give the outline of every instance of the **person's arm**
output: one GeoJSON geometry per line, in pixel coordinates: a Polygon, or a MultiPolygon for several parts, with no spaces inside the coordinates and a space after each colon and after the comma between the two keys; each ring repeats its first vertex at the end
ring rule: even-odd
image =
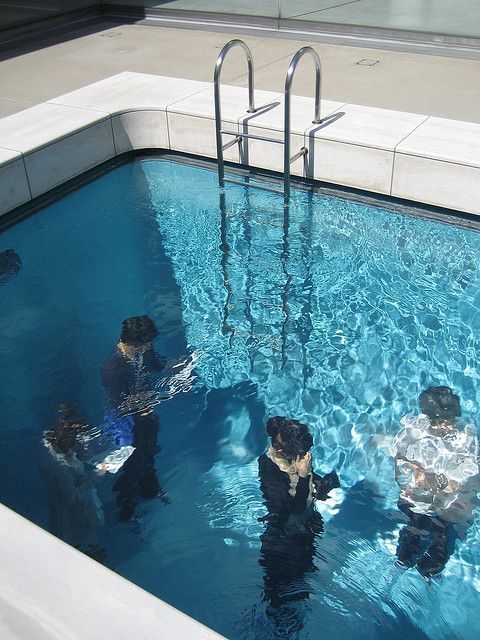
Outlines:
{"type": "Polygon", "coordinates": [[[167,365],[167,359],[163,356],[159,356],[156,352],[153,347],[147,350],[144,354],[144,363],[149,371],[157,373],[161,373],[167,365]]]}
{"type": "Polygon", "coordinates": [[[276,464],[265,455],[262,455],[259,459],[259,471],[261,487],[265,499],[266,505],[270,513],[287,515],[290,513],[300,513],[306,509],[309,490],[309,486],[310,476],[303,477],[299,477],[294,496],[289,493],[290,485],[288,474],[280,470],[276,464]]]}

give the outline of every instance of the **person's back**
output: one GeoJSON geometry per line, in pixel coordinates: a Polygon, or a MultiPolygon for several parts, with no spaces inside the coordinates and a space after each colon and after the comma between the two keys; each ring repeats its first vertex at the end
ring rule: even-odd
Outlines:
{"type": "Polygon", "coordinates": [[[423,407],[425,411],[419,414],[408,414],[401,419],[402,428],[394,439],[392,447],[395,456],[396,476],[401,492],[401,498],[410,503],[413,510],[419,513],[428,513],[433,514],[445,512],[459,497],[463,485],[479,473],[478,454],[478,439],[474,425],[460,420],[459,408],[438,415],[438,411],[431,410],[428,403],[423,407]]]}
{"type": "Polygon", "coordinates": [[[113,487],[116,492],[120,520],[128,520],[133,517],[139,497],[148,498],[156,497],[161,491],[155,471],[154,458],[158,451],[157,438],[159,427],[159,421],[153,410],[156,403],[152,374],[161,372],[166,362],[157,356],[151,343],[158,337],[158,331],[152,320],[147,316],[134,316],[123,321],[120,339],[113,352],[101,368],[102,382],[109,410],[104,421],[110,425],[112,436],[116,428],[123,435],[126,419],[131,420],[131,444],[134,448],[133,453],[125,463],[120,476],[113,487]]]}
{"type": "Polygon", "coordinates": [[[58,424],[44,432],[40,454],[40,465],[46,484],[50,516],[49,528],[53,533],[66,542],[83,550],[95,542],[99,529],[104,525],[104,514],[96,489],[94,472],[87,470],[82,455],[83,446],[82,442],[83,436],[89,428],[72,415],[72,408],[67,405],[60,405],[58,412],[58,424]]]}
{"type": "Polygon", "coordinates": [[[400,532],[397,554],[399,566],[408,568],[416,565],[417,569],[426,579],[441,572],[453,551],[455,538],[459,536],[471,519],[472,497],[479,479],[478,439],[474,425],[461,421],[460,400],[449,387],[432,387],[419,394],[420,415],[408,414],[402,418],[402,428],[394,439],[392,449],[394,455],[396,480],[400,488],[398,507],[408,518],[407,524],[400,532]],[[421,540],[431,540],[427,550],[421,550],[421,540]]]}

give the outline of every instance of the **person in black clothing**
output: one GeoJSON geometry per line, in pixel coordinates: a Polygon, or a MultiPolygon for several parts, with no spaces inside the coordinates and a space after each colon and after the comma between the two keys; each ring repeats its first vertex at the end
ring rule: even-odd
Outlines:
{"type": "Polygon", "coordinates": [[[154,462],[155,455],[159,450],[157,439],[159,428],[159,419],[153,412],[155,397],[152,386],[151,374],[161,372],[165,366],[165,359],[158,357],[153,348],[152,344],[159,334],[153,321],[147,316],[134,316],[123,321],[120,340],[113,352],[101,368],[102,380],[110,412],[109,421],[118,417],[133,416],[133,445],[135,449],[122,468],[121,475],[114,485],[113,490],[117,492],[117,502],[120,520],[130,520],[134,515],[138,498],[152,498],[163,495],[157,477],[154,462]]]}
{"type": "MultiPolygon", "coordinates": [[[[340,486],[336,471],[332,472],[323,477],[313,472],[310,450],[313,444],[313,439],[306,426],[297,421],[277,416],[268,420],[266,430],[271,439],[271,444],[266,452],[259,459],[259,471],[261,487],[269,514],[265,518],[267,525],[262,537],[260,565],[264,568],[264,599],[268,604],[267,615],[271,616],[277,631],[285,622],[283,616],[294,601],[303,600],[309,597],[308,589],[304,581],[305,573],[314,571],[315,538],[323,532],[323,521],[320,514],[314,510],[313,503],[314,499],[325,500],[332,489],[340,486]]],[[[293,614],[294,621],[288,620],[288,634],[294,628],[301,629],[303,623],[293,614]]]]}

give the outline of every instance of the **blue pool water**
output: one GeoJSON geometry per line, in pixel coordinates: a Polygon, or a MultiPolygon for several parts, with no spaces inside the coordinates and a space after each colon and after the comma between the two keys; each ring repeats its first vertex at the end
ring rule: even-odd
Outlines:
{"type": "Polygon", "coordinates": [[[0,234],[0,251],[13,248],[21,258],[22,270],[1,286],[0,349],[1,436],[0,459],[0,500],[43,527],[49,527],[49,504],[38,461],[43,430],[50,424],[57,404],[67,400],[79,406],[90,424],[99,424],[105,409],[98,369],[118,339],[122,319],[148,313],[161,328],[156,350],[170,357],[195,354],[195,374],[190,383],[160,394],[161,448],[156,460],[157,472],[170,504],[157,500],[142,502],[136,524],[116,522],[111,479],[105,478],[98,488],[107,519],[98,539],[107,552],[106,565],[231,639],[298,638],[302,640],[386,638],[399,639],[472,640],[480,638],[480,511],[439,578],[427,585],[414,569],[401,573],[393,568],[398,532],[404,521],[396,506],[398,490],[389,453],[372,445],[372,434],[396,434],[401,416],[416,408],[419,391],[431,385],[449,385],[461,396],[463,415],[477,422],[480,387],[478,367],[480,316],[480,235],[474,231],[322,195],[295,190],[287,220],[279,195],[230,185],[221,202],[215,171],[163,159],[148,158],[120,166],[0,234]],[[324,508],[325,532],[316,544],[315,569],[293,588],[308,594],[276,612],[263,601],[263,572],[259,564],[263,509],[256,460],[266,447],[265,418],[284,414],[308,423],[314,436],[315,468],[321,473],[337,469],[343,489],[324,508]]]}

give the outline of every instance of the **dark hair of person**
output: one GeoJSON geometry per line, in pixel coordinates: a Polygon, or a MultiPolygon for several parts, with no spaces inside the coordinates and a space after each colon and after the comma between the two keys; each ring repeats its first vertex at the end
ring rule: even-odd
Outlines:
{"type": "Polygon", "coordinates": [[[45,431],[44,436],[45,440],[50,444],[55,452],[64,456],[69,460],[74,452],[78,441],[78,437],[89,428],[76,417],[77,410],[72,405],[66,404],[60,404],[57,409],[57,424],[52,429],[45,431]]]}
{"type": "Polygon", "coordinates": [[[86,426],[79,423],[72,423],[62,427],[58,427],[54,429],[46,431],[44,435],[45,439],[52,447],[55,452],[64,456],[70,460],[78,443],[77,438],[82,432],[86,430],[86,426]]]}
{"type": "Polygon", "coordinates": [[[298,456],[303,457],[311,448],[313,444],[313,438],[309,431],[307,426],[296,420],[286,418],[279,416],[271,417],[267,422],[266,427],[267,434],[272,438],[272,444],[281,456],[290,462],[296,459],[298,456]]]}
{"type": "Polygon", "coordinates": [[[452,420],[461,415],[460,400],[458,395],[454,394],[451,388],[443,386],[431,387],[421,392],[418,399],[420,410],[432,420],[452,420]]]}
{"type": "Polygon", "coordinates": [[[147,315],[130,317],[122,322],[122,329],[120,339],[123,343],[136,347],[146,344],[153,341],[158,337],[159,333],[157,328],[153,321],[147,315]]]}
{"type": "Polygon", "coordinates": [[[22,266],[21,257],[12,249],[8,249],[0,252],[0,285],[3,285],[16,275],[18,274],[22,266]]]}

